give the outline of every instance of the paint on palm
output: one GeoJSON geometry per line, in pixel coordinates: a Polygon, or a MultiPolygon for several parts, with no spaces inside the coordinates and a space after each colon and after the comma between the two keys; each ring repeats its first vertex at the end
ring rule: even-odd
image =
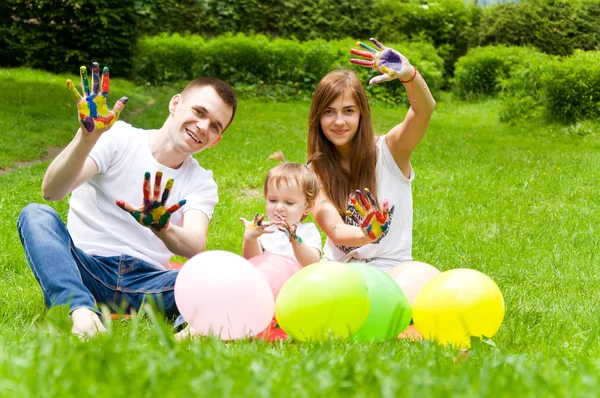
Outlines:
{"type": "Polygon", "coordinates": [[[122,97],[111,111],[108,105],[108,96],[110,85],[109,67],[104,67],[102,74],[102,80],[100,83],[99,65],[95,61],[92,65],[92,88],[91,92],[86,66],[80,66],[81,87],[84,97],[79,93],[70,79],[66,81],[67,86],[71,93],[77,104],[80,120],[85,129],[89,132],[99,129],[110,127],[118,120],[121,112],[128,100],[128,97],[122,97]],[[99,92],[100,86],[102,90],[99,92]]]}
{"type": "Polygon", "coordinates": [[[376,49],[360,41],[356,45],[362,47],[365,51],[355,49],[351,49],[349,53],[360,56],[367,59],[350,59],[351,63],[379,70],[382,74],[371,79],[369,84],[373,84],[396,79],[402,78],[406,71],[410,66],[407,59],[396,50],[384,46],[375,39],[371,37],[370,41],[378,48],[376,49]]]}
{"type": "MultiPolygon", "coordinates": [[[[346,225],[357,226],[361,228],[364,234],[372,239],[374,244],[379,244],[388,233],[393,217],[395,206],[390,209],[388,207],[388,201],[384,200],[381,211],[376,200],[370,191],[365,188],[364,193],[357,189],[356,194],[351,194],[348,201],[346,214],[343,218],[346,225]]],[[[336,245],[339,250],[347,254],[359,247],[336,245]]]]}
{"type": "Polygon", "coordinates": [[[167,226],[170,218],[171,214],[178,210],[186,203],[185,199],[181,200],[177,203],[166,209],[166,203],[170,194],[174,181],[172,178],[168,179],[161,196],[162,171],[157,171],[155,175],[154,188],[151,196],[151,185],[150,181],[151,175],[150,171],[145,173],[143,185],[143,206],[136,208],[121,200],[116,201],[117,206],[128,212],[142,225],[150,227],[156,230],[160,230],[167,226]]]}
{"type": "Polygon", "coordinates": [[[295,242],[299,245],[303,243],[301,237],[296,234],[297,224],[292,225],[287,219],[279,215],[277,215],[280,221],[277,225],[279,230],[285,233],[291,243],[295,242]]]}

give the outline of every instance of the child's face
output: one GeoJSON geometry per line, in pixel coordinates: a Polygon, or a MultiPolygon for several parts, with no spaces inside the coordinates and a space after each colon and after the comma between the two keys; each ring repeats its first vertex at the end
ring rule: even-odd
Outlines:
{"type": "Polygon", "coordinates": [[[290,223],[295,224],[299,222],[303,216],[308,210],[308,205],[303,190],[293,182],[289,185],[282,183],[278,188],[275,184],[269,183],[266,198],[266,212],[269,220],[278,221],[277,215],[287,218],[290,223]]]}

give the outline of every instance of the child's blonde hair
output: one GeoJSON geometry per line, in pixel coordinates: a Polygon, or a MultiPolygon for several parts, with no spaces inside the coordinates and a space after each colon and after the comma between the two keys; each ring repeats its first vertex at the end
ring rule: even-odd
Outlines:
{"type": "MultiPolygon", "coordinates": [[[[270,169],[266,176],[264,183],[264,194],[266,198],[269,184],[274,184],[278,189],[283,182],[287,185],[294,181],[302,190],[309,206],[312,207],[319,191],[319,184],[318,179],[314,172],[305,164],[290,162],[286,162],[283,153],[279,151],[269,156],[269,158],[281,161],[281,164],[270,169]]],[[[307,216],[305,214],[301,221],[307,216]]]]}

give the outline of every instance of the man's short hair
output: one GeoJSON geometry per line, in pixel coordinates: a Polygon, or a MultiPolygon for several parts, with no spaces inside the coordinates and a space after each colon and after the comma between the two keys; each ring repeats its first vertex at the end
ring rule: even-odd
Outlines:
{"type": "Polygon", "coordinates": [[[181,95],[184,101],[187,93],[194,89],[209,86],[213,88],[225,103],[232,107],[232,115],[230,120],[225,129],[229,126],[233,120],[236,113],[237,105],[237,96],[233,88],[227,83],[220,79],[213,77],[202,77],[194,80],[189,83],[188,84],[181,93],[181,95]]]}

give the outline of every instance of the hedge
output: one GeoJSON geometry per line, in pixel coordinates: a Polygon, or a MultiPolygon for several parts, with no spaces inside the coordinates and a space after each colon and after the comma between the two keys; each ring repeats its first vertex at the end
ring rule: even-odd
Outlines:
{"type": "MultiPolygon", "coordinates": [[[[192,80],[199,76],[213,76],[221,78],[233,84],[236,88],[250,85],[259,90],[259,86],[284,86],[307,92],[312,92],[318,81],[329,71],[336,68],[353,68],[365,83],[379,72],[366,68],[352,66],[349,62],[350,57],[349,49],[355,46],[355,41],[351,39],[333,41],[315,40],[304,42],[287,39],[270,39],[263,35],[248,36],[243,34],[231,35],[208,39],[193,35],[182,36],[178,34],[146,37],[139,40],[134,64],[136,80],[141,83],[155,85],[192,80]]],[[[442,72],[443,62],[431,44],[419,42],[386,44],[404,53],[420,71],[434,93],[441,88],[443,80],[442,72]]],[[[384,84],[369,87],[372,96],[387,102],[394,101],[405,96],[403,87],[399,84],[384,84]]]]}

